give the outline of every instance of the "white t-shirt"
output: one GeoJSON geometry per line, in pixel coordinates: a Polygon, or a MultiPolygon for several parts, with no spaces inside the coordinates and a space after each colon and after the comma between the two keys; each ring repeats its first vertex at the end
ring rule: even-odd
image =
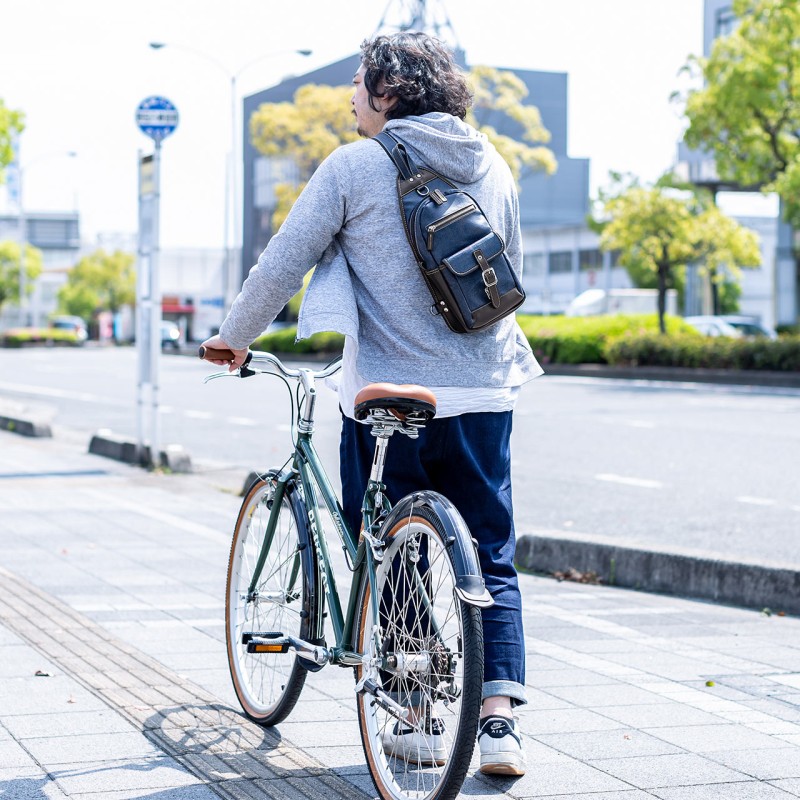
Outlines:
{"type": "MultiPolygon", "coordinates": [[[[439,387],[429,386],[437,400],[436,418],[448,417],[466,413],[483,412],[499,412],[513,410],[521,387],[439,387]]],[[[337,392],[340,406],[347,417],[354,419],[354,405],[355,397],[362,388],[370,383],[357,372],[358,342],[348,335],[345,339],[342,370],[327,380],[327,385],[337,392]]]]}

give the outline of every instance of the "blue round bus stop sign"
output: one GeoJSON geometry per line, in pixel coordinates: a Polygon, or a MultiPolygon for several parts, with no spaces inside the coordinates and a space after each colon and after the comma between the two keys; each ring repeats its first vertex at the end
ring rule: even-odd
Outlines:
{"type": "Polygon", "coordinates": [[[136,109],[136,123],[143,133],[157,142],[159,142],[174,132],[178,124],[179,116],[177,109],[170,101],[163,97],[157,96],[152,96],[143,100],[136,109]]]}

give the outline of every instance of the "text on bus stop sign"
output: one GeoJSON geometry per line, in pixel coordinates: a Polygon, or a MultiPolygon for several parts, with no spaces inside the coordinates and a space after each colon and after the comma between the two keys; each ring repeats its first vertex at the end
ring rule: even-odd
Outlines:
{"type": "Polygon", "coordinates": [[[136,109],[136,122],[141,131],[146,135],[156,141],[160,141],[173,133],[179,123],[179,115],[177,109],[168,99],[158,96],[151,96],[143,100],[136,109]]]}

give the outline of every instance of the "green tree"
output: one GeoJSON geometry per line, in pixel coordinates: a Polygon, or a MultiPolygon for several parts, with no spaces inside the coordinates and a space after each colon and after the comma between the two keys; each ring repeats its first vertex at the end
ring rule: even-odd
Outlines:
{"type": "Polygon", "coordinates": [[[507,162],[517,182],[531,171],[542,171],[552,175],[556,170],[557,162],[552,151],[543,145],[550,141],[550,133],[543,125],[538,107],[523,103],[529,92],[524,83],[512,72],[485,66],[474,66],[467,76],[473,92],[473,105],[468,113],[467,121],[487,136],[507,162]],[[520,133],[519,139],[498,133],[495,126],[490,122],[505,116],[518,124],[520,133]]]}
{"type": "MultiPolygon", "coordinates": [[[[6,303],[20,305],[20,262],[21,248],[19,242],[9,241],[2,241],[0,245],[0,312],[6,303]]],[[[24,266],[26,277],[26,296],[32,293],[35,282],[42,270],[42,254],[40,250],[26,243],[24,266]]]]}
{"type": "MultiPolygon", "coordinates": [[[[800,229],[800,44],[800,4],[795,0],[733,0],[733,11],[740,22],[733,32],[716,40],[708,59],[691,59],[687,67],[703,77],[704,87],[689,92],[685,98],[685,112],[690,124],[684,139],[691,147],[704,148],[713,155],[720,178],[747,188],[759,188],[766,192],[777,192],[781,198],[786,219],[795,229],[800,229]]],[[[800,252],[795,257],[800,271],[800,252]]]]}
{"type": "Polygon", "coordinates": [[[22,132],[24,125],[24,116],[21,112],[12,110],[6,107],[1,97],[0,100],[0,182],[2,182],[5,167],[12,161],[13,157],[12,142],[15,136],[22,132]]]}
{"type": "Polygon", "coordinates": [[[627,269],[635,286],[658,289],[659,330],[665,334],[664,319],[667,289],[671,288],[682,289],[687,263],[701,263],[714,284],[739,277],[739,268],[760,264],[760,254],[757,235],[723,214],[713,203],[707,193],[687,191],[673,185],[670,176],[651,187],[641,186],[636,180],[615,175],[613,189],[601,193],[599,215],[592,223],[601,234],[600,245],[602,249],[620,251],[619,261],[627,269]]]}
{"type": "Polygon", "coordinates": [[[107,310],[116,313],[125,305],[135,304],[136,290],[135,256],[118,250],[110,254],[100,249],[82,258],[70,271],[67,282],[58,293],[58,307],[62,312],[79,316],[89,320],[97,311],[107,310]]]}

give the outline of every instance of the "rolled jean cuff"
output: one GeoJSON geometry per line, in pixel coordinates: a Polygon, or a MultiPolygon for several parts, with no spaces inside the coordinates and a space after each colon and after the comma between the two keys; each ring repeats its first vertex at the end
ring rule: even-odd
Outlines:
{"type": "Polygon", "coordinates": [[[483,700],[495,696],[505,696],[511,698],[512,702],[512,706],[528,704],[528,702],[525,689],[523,685],[514,681],[501,680],[487,681],[483,684],[482,697],[483,700]]]}

